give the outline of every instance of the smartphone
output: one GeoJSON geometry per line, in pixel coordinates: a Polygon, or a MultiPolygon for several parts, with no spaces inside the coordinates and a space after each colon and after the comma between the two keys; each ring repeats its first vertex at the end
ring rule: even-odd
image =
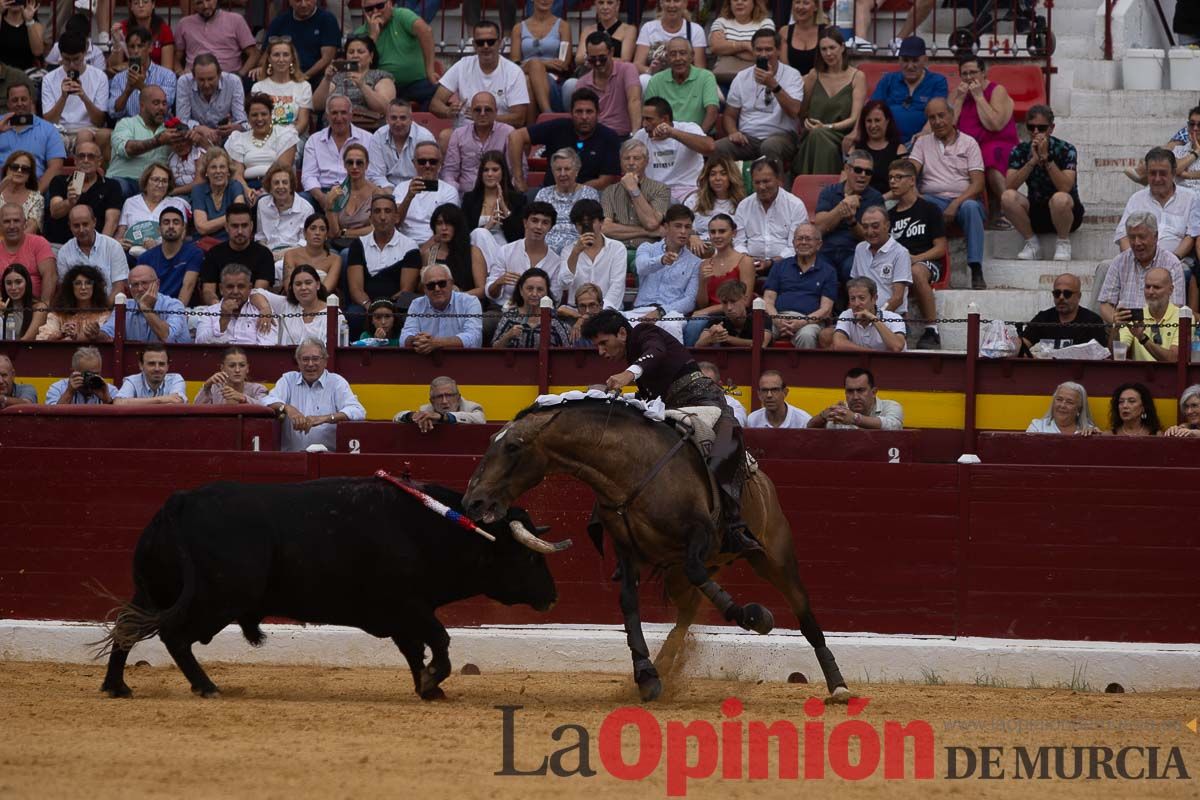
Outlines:
{"type": "Polygon", "coordinates": [[[140,61],[132,61],[129,66],[129,72],[136,74],[141,74],[142,70],[142,65],[140,61]]]}
{"type": "Polygon", "coordinates": [[[764,71],[768,70],[769,66],[769,59],[766,57],[758,57],[755,62],[756,68],[764,71]]]}
{"type": "Polygon", "coordinates": [[[432,179],[428,180],[423,180],[423,191],[430,191],[434,192],[438,191],[439,186],[437,179],[432,179]]]}
{"type": "Polygon", "coordinates": [[[73,187],[77,196],[82,194],[85,179],[85,175],[80,171],[74,171],[69,181],[69,188],[73,187]]]}
{"type": "Polygon", "coordinates": [[[336,72],[354,72],[358,66],[357,61],[349,59],[341,59],[333,61],[333,67],[336,72]]]}
{"type": "Polygon", "coordinates": [[[28,126],[33,124],[33,116],[30,114],[13,114],[9,120],[9,124],[15,126],[28,126]]]}
{"type": "Polygon", "coordinates": [[[80,71],[76,70],[66,70],[65,74],[67,78],[74,81],[78,81],[80,77],[80,71]]]}
{"type": "Polygon", "coordinates": [[[1131,322],[1140,323],[1144,320],[1144,312],[1142,308],[1129,308],[1130,320],[1131,322]]]}

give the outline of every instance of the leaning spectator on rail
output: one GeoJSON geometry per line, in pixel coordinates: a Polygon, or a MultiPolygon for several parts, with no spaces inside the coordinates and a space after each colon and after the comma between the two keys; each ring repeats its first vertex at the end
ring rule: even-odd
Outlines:
{"type": "Polygon", "coordinates": [[[911,258],[907,250],[890,236],[891,221],[884,206],[875,206],[865,210],[861,225],[865,239],[856,246],[851,274],[852,278],[871,278],[881,295],[882,309],[902,316],[907,313],[908,306],[907,291],[912,282],[911,258]]]}
{"type": "Polygon", "coordinates": [[[341,421],[359,421],[365,419],[365,410],[349,384],[342,376],[327,371],[328,353],[324,343],[314,339],[305,339],[296,347],[295,360],[299,370],[283,374],[262,403],[276,411],[283,422],[280,450],[287,452],[303,451],[313,445],[320,445],[333,452],[336,445],[336,424],[341,421]]]}
{"type": "Polygon", "coordinates": [[[410,347],[420,354],[430,354],[439,348],[482,347],[482,310],[477,297],[455,290],[449,267],[439,264],[423,267],[420,273],[420,282],[426,294],[413,300],[399,338],[403,347],[410,347]]]}
{"type": "MultiPolygon", "coordinates": [[[[753,343],[753,322],[749,307],[750,297],[744,284],[738,281],[729,281],[720,285],[717,290],[717,297],[721,300],[722,314],[700,333],[695,346],[701,347],[751,347],[753,343]]],[[[762,347],[768,346],[771,340],[771,333],[769,329],[764,329],[762,347]]]]}
{"type": "Polygon", "coordinates": [[[789,339],[797,349],[815,349],[818,345],[820,332],[830,318],[838,292],[838,282],[835,268],[819,253],[821,242],[821,232],[813,223],[804,223],[796,226],[793,235],[794,255],[775,264],[771,269],[766,281],[763,295],[766,313],[772,322],[772,330],[775,337],[789,339]]]}
{"type": "Polygon", "coordinates": [[[872,430],[899,430],[903,428],[903,410],[898,402],[877,398],[877,389],[873,373],[868,369],[856,367],[847,371],[845,378],[845,402],[840,402],[823,410],[809,421],[808,427],[813,428],[872,430]]]}
{"type": "Polygon", "coordinates": [[[60,281],[72,267],[83,265],[92,266],[103,276],[109,291],[108,297],[110,301],[119,293],[126,293],[129,267],[125,251],[117,240],[97,232],[95,215],[89,205],[81,204],[72,208],[68,214],[68,220],[73,238],[60,248],[56,257],[57,269],[60,281]]]}
{"type": "Polygon", "coordinates": [[[1056,232],[1057,240],[1053,258],[1057,261],[1071,261],[1070,233],[1079,228],[1084,217],[1084,208],[1078,193],[1076,148],[1071,144],[1054,136],[1054,112],[1046,105],[1034,105],[1027,113],[1025,124],[1032,139],[1016,146],[1010,155],[1006,177],[1006,189],[1001,198],[1004,215],[1026,241],[1017,258],[1023,260],[1037,260],[1041,255],[1036,234],[1056,232]],[[1018,190],[1023,185],[1027,185],[1027,195],[1022,195],[1018,190]]]}
{"type": "Polygon", "coordinates": [[[1065,273],[1055,279],[1052,291],[1054,306],[1039,312],[1023,329],[1022,338],[1025,347],[1032,348],[1037,342],[1048,340],[1057,349],[1079,344],[1085,344],[1094,339],[1102,344],[1108,344],[1108,328],[1099,314],[1079,304],[1082,298],[1080,279],[1075,274],[1065,273]]]}
{"type": "Polygon", "coordinates": [[[432,380],[429,389],[429,403],[421,405],[417,411],[400,411],[393,418],[394,423],[415,423],[421,432],[426,433],[431,431],[436,424],[484,424],[487,420],[483,407],[478,403],[463,398],[454,379],[446,376],[439,376],[432,380]]]}
{"type": "Polygon", "coordinates": [[[38,401],[36,389],[31,385],[15,383],[15,368],[10,358],[6,355],[0,355],[0,409],[6,408],[10,406],[26,404],[36,404],[38,401]]]}
{"type": "Polygon", "coordinates": [[[1056,388],[1047,411],[1044,416],[1032,420],[1026,430],[1027,433],[1071,435],[1088,436],[1099,432],[1092,419],[1088,405],[1087,392],[1081,384],[1074,382],[1063,382],[1056,388]]]}
{"type": "Polygon", "coordinates": [[[102,358],[98,349],[92,346],[85,346],[76,350],[72,357],[70,377],[53,382],[46,392],[46,405],[68,405],[111,404],[117,393],[116,388],[106,382],[100,374],[102,367],[102,358]]]}
{"type": "MultiPolygon", "coordinates": [[[[579,313],[567,337],[572,347],[592,349],[595,344],[582,336],[582,326],[590,319],[606,308],[603,292],[599,286],[593,283],[585,283],[577,288],[573,288],[575,305],[573,310],[579,313]]],[[[564,316],[560,305],[560,317],[564,316]]]]}
{"type": "Polygon", "coordinates": [[[1117,340],[1128,345],[1127,358],[1136,361],[1152,361],[1172,363],[1178,360],[1179,321],[1179,307],[1171,302],[1172,284],[1169,272],[1161,267],[1147,270],[1144,280],[1145,305],[1140,319],[1132,320],[1129,325],[1121,328],[1117,340]]]}
{"type": "Polygon", "coordinates": [[[729,390],[725,385],[718,366],[710,361],[700,361],[696,363],[699,371],[711,380],[725,392],[725,399],[739,425],[745,427],[747,422],[747,415],[744,407],[741,402],[735,399],[730,395],[729,390]]]}
{"type": "MultiPolygon", "coordinates": [[[[180,301],[161,293],[157,276],[151,266],[139,265],[130,270],[128,282],[131,298],[126,300],[125,341],[158,341],[166,343],[189,343],[191,339],[186,317],[186,309],[180,301]]],[[[116,314],[112,314],[101,326],[96,341],[109,342],[115,337],[116,314]]]]}
{"type": "MultiPolygon", "coordinates": [[[[1170,272],[1172,287],[1171,302],[1178,306],[1184,305],[1186,299],[1182,264],[1175,254],[1158,244],[1159,224],[1156,215],[1148,211],[1137,211],[1130,214],[1125,222],[1126,237],[1130,246],[1110,262],[1098,297],[1100,315],[1106,324],[1129,323],[1131,316],[1128,310],[1142,308],[1145,304],[1144,288],[1146,272],[1159,266],[1170,272]]],[[[1193,279],[1192,288],[1188,291],[1194,291],[1195,283],[1193,279]]]]}
{"type": "Polygon", "coordinates": [[[805,411],[786,402],[789,390],[781,372],[769,369],[761,374],[758,383],[758,394],[763,407],[754,411],[748,416],[745,424],[746,428],[801,429],[810,426],[811,416],[805,411]]]}
{"type": "Polygon", "coordinates": [[[1200,437],[1200,384],[1194,384],[1187,387],[1182,393],[1179,400],[1180,410],[1180,422],[1164,431],[1162,435],[1170,437],[1200,437]]]}
{"type": "Polygon", "coordinates": [[[901,352],[906,348],[906,326],[902,316],[892,311],[878,306],[877,285],[870,277],[856,277],[847,282],[847,290],[849,306],[838,318],[836,326],[831,336],[826,339],[834,350],[901,352]]]}
{"type": "Polygon", "coordinates": [[[278,343],[278,332],[272,319],[270,307],[266,300],[251,293],[251,270],[244,265],[232,263],[225,266],[220,273],[220,287],[221,301],[200,309],[202,315],[196,327],[196,344],[210,344],[272,345],[278,343]]]}
{"type": "Polygon", "coordinates": [[[1159,247],[1172,253],[1181,260],[1191,258],[1195,249],[1196,238],[1200,233],[1200,194],[1175,184],[1176,159],[1171,151],[1156,147],[1151,149],[1145,156],[1148,186],[1130,196],[1113,237],[1123,253],[1132,246],[1127,230],[1127,224],[1133,215],[1139,212],[1147,212],[1153,215],[1157,223],[1159,247]]]}
{"type": "Polygon", "coordinates": [[[825,187],[820,193],[812,221],[822,233],[821,253],[837,269],[839,281],[844,282],[849,279],[855,260],[856,249],[865,237],[862,225],[864,212],[869,208],[883,206],[884,199],[880,192],[870,185],[874,164],[871,154],[865,150],[855,149],[846,156],[841,181],[825,187]]]}
{"type": "Polygon", "coordinates": [[[230,404],[261,404],[268,393],[262,384],[249,382],[249,366],[247,354],[241,347],[231,346],[223,352],[220,370],[205,380],[194,401],[196,405],[207,404],[217,405],[230,404]]]}
{"type": "Polygon", "coordinates": [[[982,272],[985,212],[982,202],[985,189],[985,167],[980,147],[974,138],[957,130],[950,107],[944,98],[934,98],[925,107],[932,135],[917,138],[908,157],[918,166],[920,173],[920,189],[922,196],[940,209],[946,222],[957,222],[964,232],[967,245],[967,259],[971,274],[971,289],[980,290],[988,288],[982,272]]]}
{"type": "Polygon", "coordinates": [[[115,405],[187,404],[186,384],[180,374],[168,372],[169,361],[165,345],[158,343],[151,343],[145,347],[139,357],[141,370],[138,374],[127,376],[113,401],[115,405]]]}
{"type": "MultiPolygon", "coordinates": [[[[739,203],[734,215],[737,233],[735,249],[751,256],[755,261],[756,274],[766,275],[773,265],[795,254],[792,243],[796,226],[810,220],[803,201],[783,188],[781,182],[783,167],[774,159],[765,157],[756,160],[751,167],[752,193],[739,203]]],[[[738,176],[730,176],[730,180],[739,180],[738,176]]]]}

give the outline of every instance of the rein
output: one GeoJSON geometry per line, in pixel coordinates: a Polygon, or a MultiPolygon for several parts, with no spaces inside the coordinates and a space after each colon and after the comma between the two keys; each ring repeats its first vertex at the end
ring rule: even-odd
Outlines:
{"type": "Polygon", "coordinates": [[[661,457],[636,485],[623,502],[614,506],[598,503],[601,507],[611,510],[624,519],[628,509],[636,500],[642,492],[661,471],[675,454],[687,443],[687,436],[680,436],[673,446],[661,457]]]}

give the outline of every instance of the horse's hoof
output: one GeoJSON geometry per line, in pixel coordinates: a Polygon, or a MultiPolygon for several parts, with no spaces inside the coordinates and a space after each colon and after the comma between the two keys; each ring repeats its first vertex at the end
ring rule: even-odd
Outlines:
{"type": "Polygon", "coordinates": [[[436,686],[431,689],[421,691],[420,696],[423,701],[434,701],[445,700],[446,696],[443,690],[439,687],[436,686]]]}
{"type": "Polygon", "coordinates": [[[132,691],[126,684],[122,683],[117,685],[104,684],[101,688],[101,692],[110,698],[128,698],[132,697],[132,691]]]}
{"type": "Polygon", "coordinates": [[[649,677],[642,680],[638,685],[640,698],[644,702],[651,702],[659,698],[662,692],[662,683],[660,679],[656,677],[649,677]]]}
{"type": "Polygon", "coordinates": [[[835,704],[840,705],[848,704],[849,701],[853,696],[846,686],[837,686],[825,701],[827,705],[835,704]]]}
{"type": "Polygon", "coordinates": [[[756,603],[751,603],[744,606],[743,627],[748,630],[761,634],[766,634],[772,632],[774,625],[773,614],[765,607],[756,603]]]}

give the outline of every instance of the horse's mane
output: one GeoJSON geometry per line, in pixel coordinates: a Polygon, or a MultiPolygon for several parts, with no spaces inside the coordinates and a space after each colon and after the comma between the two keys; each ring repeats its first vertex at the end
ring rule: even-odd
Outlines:
{"type": "Polygon", "coordinates": [[[596,398],[582,398],[575,400],[565,400],[560,403],[552,405],[539,405],[535,403],[521,410],[514,416],[513,421],[517,421],[531,414],[539,412],[549,412],[559,410],[581,410],[602,411],[606,414],[613,413],[620,413],[626,415],[632,419],[639,419],[649,422],[653,421],[645,417],[642,411],[636,407],[620,400],[611,400],[596,398]]]}

